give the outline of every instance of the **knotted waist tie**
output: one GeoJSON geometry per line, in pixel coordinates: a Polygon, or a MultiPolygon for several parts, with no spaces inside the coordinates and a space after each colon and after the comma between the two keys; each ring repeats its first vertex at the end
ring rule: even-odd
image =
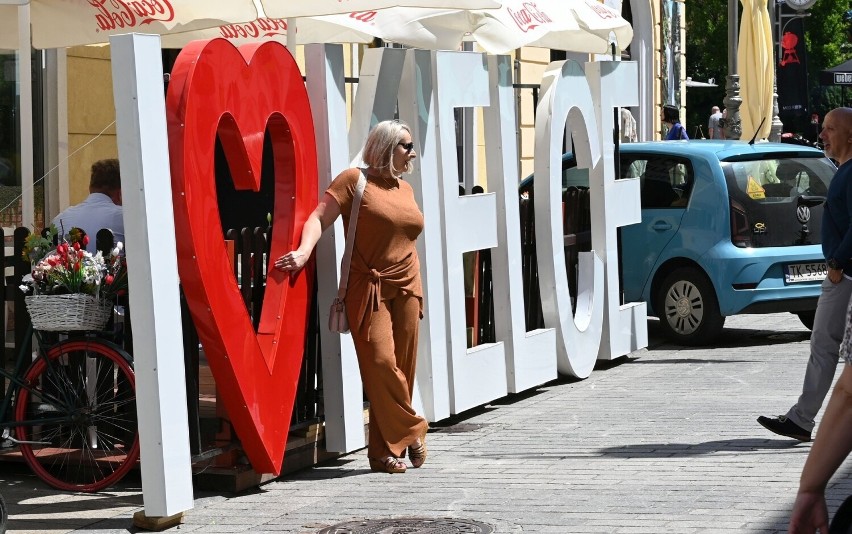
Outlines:
{"type": "MultiPolygon", "coordinates": [[[[368,267],[359,255],[353,254],[350,269],[350,277],[362,278],[367,287],[362,301],[357,304],[358,308],[357,316],[359,320],[358,329],[359,335],[369,341],[373,313],[378,311],[381,300],[381,293],[382,284],[386,283],[404,290],[414,291],[413,283],[419,274],[419,267],[416,254],[411,254],[401,262],[390,266],[381,271],[368,267]]],[[[419,297],[422,317],[422,296],[414,294],[419,297]]],[[[419,291],[419,283],[415,288],[419,291]]]]}

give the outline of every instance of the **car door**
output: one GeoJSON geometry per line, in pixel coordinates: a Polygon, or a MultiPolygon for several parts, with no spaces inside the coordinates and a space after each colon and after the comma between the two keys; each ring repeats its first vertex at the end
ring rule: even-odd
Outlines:
{"type": "Polygon", "coordinates": [[[678,232],[690,198],[694,177],[691,164],[687,158],[655,154],[622,154],[621,161],[622,177],[638,177],[640,181],[641,211],[641,223],[623,227],[621,233],[623,286],[626,302],[643,301],[642,295],[663,252],[678,232]]]}

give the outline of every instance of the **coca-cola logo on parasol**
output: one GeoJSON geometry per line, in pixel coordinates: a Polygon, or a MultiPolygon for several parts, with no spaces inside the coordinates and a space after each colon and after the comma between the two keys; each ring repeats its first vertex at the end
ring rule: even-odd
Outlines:
{"type": "Polygon", "coordinates": [[[508,7],[506,9],[507,13],[511,16],[521,31],[525,33],[543,24],[552,23],[552,19],[544,12],[538,9],[534,2],[523,3],[523,9],[516,11],[508,7]]]}
{"type": "Polygon", "coordinates": [[[599,3],[595,1],[591,2],[587,1],[587,4],[591,9],[593,11],[603,19],[617,18],[618,14],[614,11],[599,3]]]}
{"type": "Polygon", "coordinates": [[[232,24],[219,27],[221,37],[228,39],[271,37],[277,35],[284,35],[287,29],[287,25],[285,19],[277,19],[261,18],[254,21],[242,24],[232,24]]]}
{"type": "Polygon", "coordinates": [[[174,20],[174,9],[169,0],[149,0],[133,1],[111,0],[88,0],[89,4],[98,11],[95,16],[98,27],[103,31],[109,31],[118,29],[139,27],[154,22],[166,22],[174,20]]]}
{"type": "Polygon", "coordinates": [[[377,11],[362,11],[358,12],[350,12],[349,17],[364,23],[368,23],[373,21],[377,15],[377,11]]]}

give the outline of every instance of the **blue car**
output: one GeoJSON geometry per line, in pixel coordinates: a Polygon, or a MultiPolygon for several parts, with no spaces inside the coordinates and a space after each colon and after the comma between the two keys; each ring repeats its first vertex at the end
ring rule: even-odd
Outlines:
{"type": "MultiPolygon", "coordinates": [[[[697,345],[712,343],[721,332],[726,316],[744,313],[793,312],[810,329],[821,284],[827,273],[820,242],[823,202],[836,167],[820,150],[791,144],[703,141],[629,143],[620,146],[619,177],[640,179],[642,222],[620,229],[621,263],[620,269],[624,302],[645,301],[650,314],[659,317],[664,334],[680,344],[697,345]]],[[[590,250],[590,234],[581,211],[588,210],[588,171],[577,168],[573,153],[563,155],[563,188],[566,205],[566,256],[569,265],[577,250],[590,250]],[[577,209],[581,215],[568,216],[577,209]]],[[[533,195],[533,177],[528,177],[520,186],[522,200],[533,195]]]]}

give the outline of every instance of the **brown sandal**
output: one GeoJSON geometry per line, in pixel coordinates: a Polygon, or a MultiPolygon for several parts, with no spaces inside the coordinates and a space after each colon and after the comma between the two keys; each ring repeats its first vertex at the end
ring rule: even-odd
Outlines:
{"type": "Polygon", "coordinates": [[[405,473],[407,468],[405,463],[400,459],[392,456],[388,456],[380,459],[369,458],[369,464],[372,471],[391,473],[405,473]]]}
{"type": "Polygon", "coordinates": [[[428,454],[428,450],[426,444],[426,436],[425,432],[420,439],[420,446],[408,446],[408,453],[409,459],[413,468],[420,468],[425,462],[428,454]]]}

